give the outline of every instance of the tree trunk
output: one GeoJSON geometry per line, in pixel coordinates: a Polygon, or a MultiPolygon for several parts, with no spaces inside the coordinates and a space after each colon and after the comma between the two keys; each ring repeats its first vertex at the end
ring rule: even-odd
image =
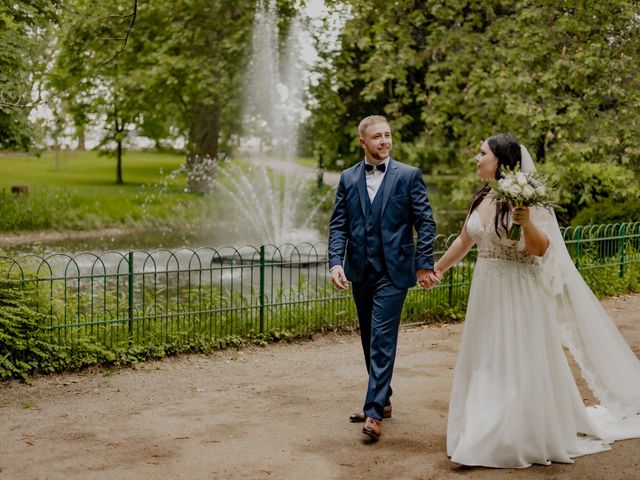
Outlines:
{"type": "Polygon", "coordinates": [[[546,154],[546,150],[545,145],[546,136],[544,133],[538,137],[536,152],[536,162],[539,163],[544,163],[546,154]]]}
{"type": "Polygon", "coordinates": [[[77,149],[79,151],[84,151],[86,150],[85,139],[85,132],[84,127],[82,128],[77,129],[77,142],[78,140],[77,149]]]}
{"type": "Polygon", "coordinates": [[[118,140],[117,143],[117,151],[116,149],[117,155],[117,184],[123,184],[122,171],[122,140],[118,140]]]}
{"type": "Polygon", "coordinates": [[[56,171],[60,171],[60,148],[61,148],[57,138],[56,136],[54,140],[54,144],[53,148],[55,152],[55,169],[56,171]]]}
{"type": "Polygon", "coordinates": [[[213,189],[215,177],[215,166],[218,154],[220,129],[220,112],[217,104],[211,105],[201,105],[196,112],[190,127],[187,160],[188,181],[187,185],[190,191],[205,193],[213,189]]]}
{"type": "Polygon", "coordinates": [[[122,160],[123,146],[122,148],[123,138],[122,133],[124,130],[124,121],[120,122],[116,113],[114,121],[115,132],[114,139],[116,142],[117,147],[116,148],[117,170],[116,175],[117,176],[116,183],[119,184],[123,184],[122,169],[122,160]]]}

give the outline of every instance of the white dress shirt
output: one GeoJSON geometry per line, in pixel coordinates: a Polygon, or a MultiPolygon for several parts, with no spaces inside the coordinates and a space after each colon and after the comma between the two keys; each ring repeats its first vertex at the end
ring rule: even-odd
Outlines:
{"type": "MultiPolygon", "coordinates": [[[[375,168],[369,172],[365,172],[366,178],[366,182],[368,195],[371,203],[374,199],[378,191],[386,173],[386,169],[383,173],[375,168]]],[[[379,164],[384,164],[388,169],[389,157],[388,157],[379,164]]],[[[370,163],[365,160],[365,165],[370,163]]]]}

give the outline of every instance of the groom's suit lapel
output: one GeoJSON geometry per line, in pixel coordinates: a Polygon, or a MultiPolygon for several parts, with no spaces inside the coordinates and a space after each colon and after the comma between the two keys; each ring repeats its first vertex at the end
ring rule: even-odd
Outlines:
{"type": "Polygon", "coordinates": [[[355,182],[357,186],[358,193],[363,214],[366,215],[366,202],[369,200],[368,197],[366,182],[364,165],[364,161],[361,161],[358,165],[354,171],[356,177],[355,182]]]}
{"type": "Polygon", "coordinates": [[[381,215],[383,215],[389,198],[397,180],[398,168],[395,161],[390,157],[387,167],[387,173],[385,174],[383,195],[381,215]]]}
{"type": "MultiPolygon", "coordinates": [[[[388,164],[388,168],[383,183],[384,183],[382,205],[382,214],[384,214],[385,209],[398,177],[398,168],[395,161],[390,157],[388,164]]],[[[361,161],[354,171],[355,179],[363,215],[366,215],[366,202],[369,201],[366,182],[366,178],[364,166],[364,161],[361,161]]]]}

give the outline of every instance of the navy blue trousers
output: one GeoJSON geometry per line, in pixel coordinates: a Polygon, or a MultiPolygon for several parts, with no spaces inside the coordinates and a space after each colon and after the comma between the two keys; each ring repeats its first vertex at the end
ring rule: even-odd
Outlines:
{"type": "Polygon", "coordinates": [[[361,339],[369,380],[363,409],[366,416],[382,419],[384,406],[390,405],[390,398],[392,394],[391,382],[397,347],[398,334],[402,309],[407,293],[407,289],[399,289],[392,284],[386,272],[377,272],[368,264],[362,282],[352,283],[352,290],[358,314],[361,339]]]}

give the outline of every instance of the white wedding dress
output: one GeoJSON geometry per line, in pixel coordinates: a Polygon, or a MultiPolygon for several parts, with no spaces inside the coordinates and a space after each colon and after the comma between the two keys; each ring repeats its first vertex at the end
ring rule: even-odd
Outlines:
{"type": "Polygon", "coordinates": [[[640,436],[640,362],[629,348],[600,304],[571,264],[553,214],[542,208],[531,208],[531,219],[551,240],[544,257],[529,256],[524,249],[524,241],[514,242],[496,234],[492,216],[483,221],[477,208],[468,218],[466,229],[478,247],[478,259],[474,270],[460,350],[455,369],[448,419],[447,452],[453,461],[464,465],[519,468],[554,462],[572,463],[572,457],[609,450],[611,441],[640,436]],[[604,406],[585,408],[562,347],[563,343],[570,348],[589,385],[604,406]]]}

